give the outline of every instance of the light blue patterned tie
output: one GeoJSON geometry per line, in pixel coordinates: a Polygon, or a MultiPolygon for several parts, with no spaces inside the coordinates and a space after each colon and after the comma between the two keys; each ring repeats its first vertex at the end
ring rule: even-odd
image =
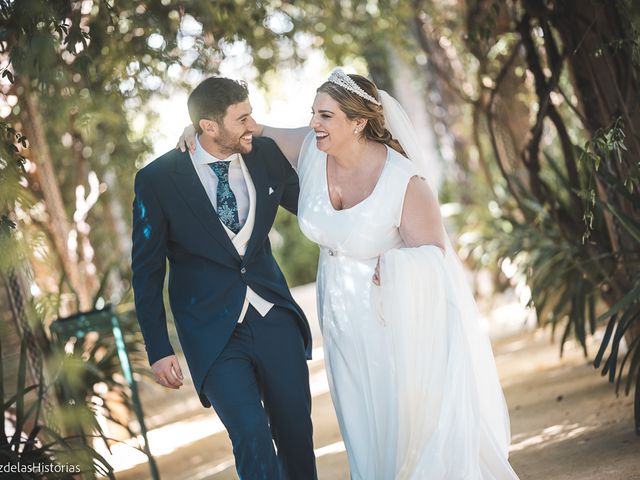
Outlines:
{"type": "Polygon", "coordinates": [[[228,174],[230,161],[217,161],[209,165],[218,178],[217,195],[217,212],[220,219],[233,233],[238,233],[240,229],[240,224],[238,216],[238,210],[236,197],[230,187],[228,174]]]}

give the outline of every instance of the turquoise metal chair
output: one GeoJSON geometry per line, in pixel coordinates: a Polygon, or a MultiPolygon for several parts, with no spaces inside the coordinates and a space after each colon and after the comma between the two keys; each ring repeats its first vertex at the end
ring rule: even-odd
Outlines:
{"type": "Polygon", "coordinates": [[[134,378],[121,327],[120,321],[112,306],[108,304],[105,308],[77,314],[55,320],[51,325],[50,330],[55,342],[63,347],[71,337],[82,338],[92,331],[101,334],[111,334],[114,339],[123,374],[130,388],[134,411],[140,426],[140,431],[143,441],[142,449],[147,456],[152,480],[160,480],[159,472],[155,460],[150,451],[143,411],[138,392],[137,383],[134,378]]]}

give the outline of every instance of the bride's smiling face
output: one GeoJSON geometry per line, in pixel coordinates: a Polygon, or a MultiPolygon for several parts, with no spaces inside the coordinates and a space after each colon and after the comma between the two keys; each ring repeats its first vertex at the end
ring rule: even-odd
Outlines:
{"type": "Polygon", "coordinates": [[[329,154],[334,154],[350,143],[357,141],[358,136],[354,134],[354,130],[358,127],[358,121],[349,119],[341,109],[339,105],[329,94],[320,92],[316,96],[312,108],[312,116],[309,125],[315,132],[317,148],[329,154]]]}

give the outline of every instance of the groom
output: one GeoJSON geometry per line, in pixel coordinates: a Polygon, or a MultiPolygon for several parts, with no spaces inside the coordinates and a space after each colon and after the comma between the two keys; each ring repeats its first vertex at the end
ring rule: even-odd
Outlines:
{"type": "Polygon", "coordinates": [[[296,173],[271,139],[251,136],[256,129],[245,83],[213,76],[197,86],[188,99],[189,114],[198,134],[195,153],[170,151],[140,170],[136,176],[133,215],[132,279],[137,315],[156,382],[168,388],[180,388],[183,376],[168,336],[163,298],[163,288],[167,259],[169,264],[169,299],[181,345],[202,404],[214,408],[231,437],[238,475],[244,480],[307,480],[317,478],[312,440],[311,403],[306,360],[311,354],[311,334],[306,318],[293,299],[281,271],[273,257],[268,236],[279,205],[296,213],[299,189],[296,173]]]}

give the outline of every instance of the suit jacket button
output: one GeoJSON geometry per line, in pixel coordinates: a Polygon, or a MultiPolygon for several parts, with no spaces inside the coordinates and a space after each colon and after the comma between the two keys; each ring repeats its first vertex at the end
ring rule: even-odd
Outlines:
{"type": "Polygon", "coordinates": [[[246,272],[246,268],[242,267],[244,268],[241,268],[240,272],[241,274],[245,274],[246,272]]]}

